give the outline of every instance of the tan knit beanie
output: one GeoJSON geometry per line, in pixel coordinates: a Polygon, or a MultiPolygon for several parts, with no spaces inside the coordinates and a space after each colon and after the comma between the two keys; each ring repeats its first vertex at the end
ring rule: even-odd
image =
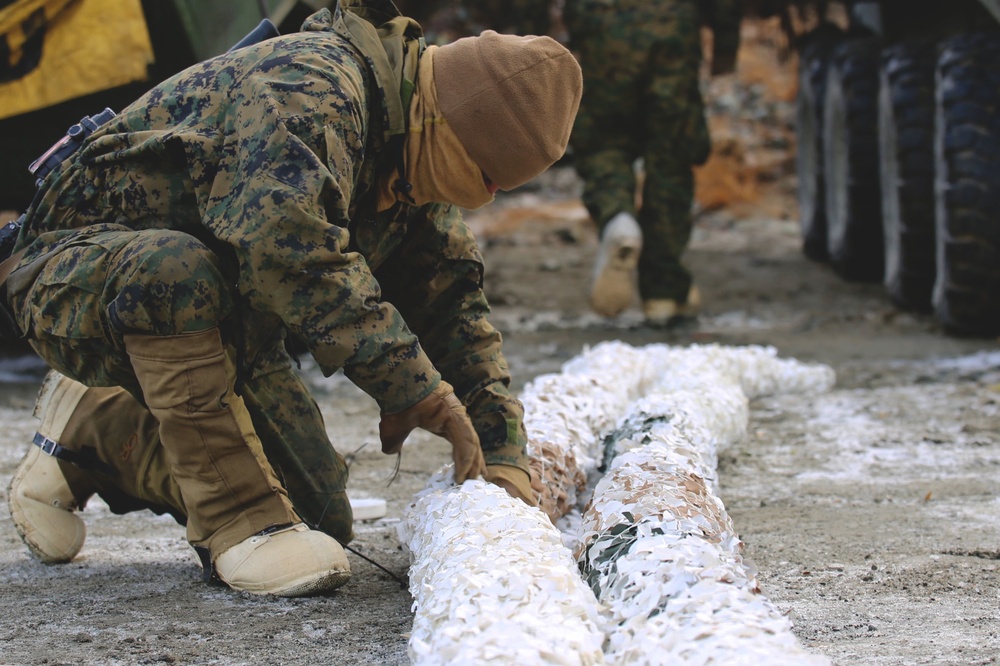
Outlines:
{"type": "Polygon", "coordinates": [[[527,182],[545,170],[565,153],[583,89],[581,71],[572,53],[550,37],[503,35],[487,29],[480,36],[463,38],[439,48],[434,55],[434,80],[441,112],[468,152],[490,180],[504,190],[509,190],[527,182]]]}

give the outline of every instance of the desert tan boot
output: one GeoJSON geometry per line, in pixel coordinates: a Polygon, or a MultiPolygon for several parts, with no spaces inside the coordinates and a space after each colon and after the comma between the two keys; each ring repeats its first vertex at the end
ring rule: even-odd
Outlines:
{"type": "Polygon", "coordinates": [[[17,469],[10,485],[9,504],[12,519],[18,534],[34,556],[43,563],[54,564],[69,562],[78,554],[85,540],[86,530],[84,521],[74,511],[79,507],[59,466],[59,460],[33,445],[17,469]]]}
{"type": "Polygon", "coordinates": [[[596,260],[590,298],[591,306],[596,313],[606,317],[615,317],[630,306],[634,299],[636,291],[636,273],[643,240],[641,228],[635,218],[628,213],[622,212],[614,216],[603,229],[596,260]]]}
{"type": "Polygon", "coordinates": [[[87,388],[83,385],[52,371],[45,377],[37,400],[34,413],[41,421],[35,441],[15,472],[9,487],[9,507],[16,530],[33,555],[43,563],[52,564],[69,562],[78,554],[84,542],[86,531],[84,520],[74,512],[79,506],[56,457],[50,455],[87,388]]]}
{"type": "Polygon", "coordinates": [[[294,597],[322,594],[340,587],[350,579],[350,566],[344,549],[335,539],[321,532],[309,529],[304,523],[257,534],[226,550],[215,559],[215,574],[231,588],[255,594],[267,594],[286,597],[294,597]]]}
{"type": "Polygon", "coordinates": [[[701,302],[700,292],[697,287],[692,285],[688,293],[687,302],[681,303],[672,299],[651,299],[643,301],[643,307],[646,323],[651,326],[660,327],[666,326],[679,319],[695,317],[700,312],[701,302]]]}

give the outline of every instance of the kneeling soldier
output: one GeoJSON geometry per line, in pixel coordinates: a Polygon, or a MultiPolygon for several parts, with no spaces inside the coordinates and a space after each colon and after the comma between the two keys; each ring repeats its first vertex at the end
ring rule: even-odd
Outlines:
{"type": "Polygon", "coordinates": [[[571,54],[552,39],[485,33],[441,47],[425,47],[418,24],[370,1],[364,9],[320,10],[298,32],[240,48],[190,68],[157,86],[82,142],[81,147],[43,179],[19,236],[5,291],[11,320],[52,369],[38,401],[39,433],[11,483],[10,504],[16,528],[42,562],[69,562],[83,545],[84,523],[74,511],[97,493],[118,513],[148,508],[180,519],[209,571],[236,590],[291,596],[324,592],[344,584],[351,572],[342,546],[353,537],[345,461],[330,444],[317,405],[292,369],[283,341],[288,331],[301,340],[324,373],[342,372],[380,404],[383,451],[394,454],[417,426],[445,437],[453,446],[456,482],[481,475],[532,505],[522,407],[511,394],[499,333],[488,323],[481,254],[457,207],[476,208],[539,174],[563,155],[581,94],[581,72],[571,54]]]}

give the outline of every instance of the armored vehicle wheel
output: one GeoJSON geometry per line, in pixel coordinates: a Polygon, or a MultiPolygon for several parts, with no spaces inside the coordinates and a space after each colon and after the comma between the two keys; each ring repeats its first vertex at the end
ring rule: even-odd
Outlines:
{"type": "Polygon", "coordinates": [[[1000,67],[1000,33],[971,33],[951,38],[942,43],[938,60],[935,147],[936,193],[937,272],[932,298],[935,311],[945,330],[957,334],[992,336],[1000,333],[1000,67]]]}
{"type": "Polygon", "coordinates": [[[799,69],[799,84],[797,96],[797,155],[798,197],[804,254],[814,261],[824,261],[828,258],[825,211],[822,147],[823,101],[830,55],[834,46],[843,39],[843,32],[831,23],[820,26],[803,38],[804,45],[800,54],[799,69]]]}
{"type": "Polygon", "coordinates": [[[860,38],[846,41],[837,46],[832,53],[825,95],[823,131],[827,247],[834,270],[845,279],[861,281],[881,281],[884,273],[884,258],[879,177],[877,97],[879,84],[880,44],[875,38],[860,38]]]}
{"type": "Polygon", "coordinates": [[[879,107],[879,152],[881,167],[882,220],[885,246],[885,285],[892,301],[902,309],[930,310],[931,293],[935,278],[934,217],[934,96],[936,49],[932,42],[899,43],[883,50],[879,107]]]}

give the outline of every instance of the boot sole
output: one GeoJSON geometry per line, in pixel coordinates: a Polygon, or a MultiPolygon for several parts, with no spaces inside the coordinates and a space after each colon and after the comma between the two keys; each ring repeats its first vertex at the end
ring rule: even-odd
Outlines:
{"type": "Polygon", "coordinates": [[[263,585],[255,589],[242,588],[238,584],[226,583],[231,587],[236,590],[258,595],[269,595],[287,597],[317,596],[331,592],[341,587],[349,581],[352,572],[348,571],[330,571],[307,578],[288,582],[284,584],[272,587],[263,585]]]}
{"type": "Polygon", "coordinates": [[[616,316],[629,307],[635,297],[634,274],[637,269],[641,248],[638,243],[620,242],[610,249],[608,259],[594,280],[591,293],[591,305],[595,312],[603,316],[610,317],[616,316]]]}

